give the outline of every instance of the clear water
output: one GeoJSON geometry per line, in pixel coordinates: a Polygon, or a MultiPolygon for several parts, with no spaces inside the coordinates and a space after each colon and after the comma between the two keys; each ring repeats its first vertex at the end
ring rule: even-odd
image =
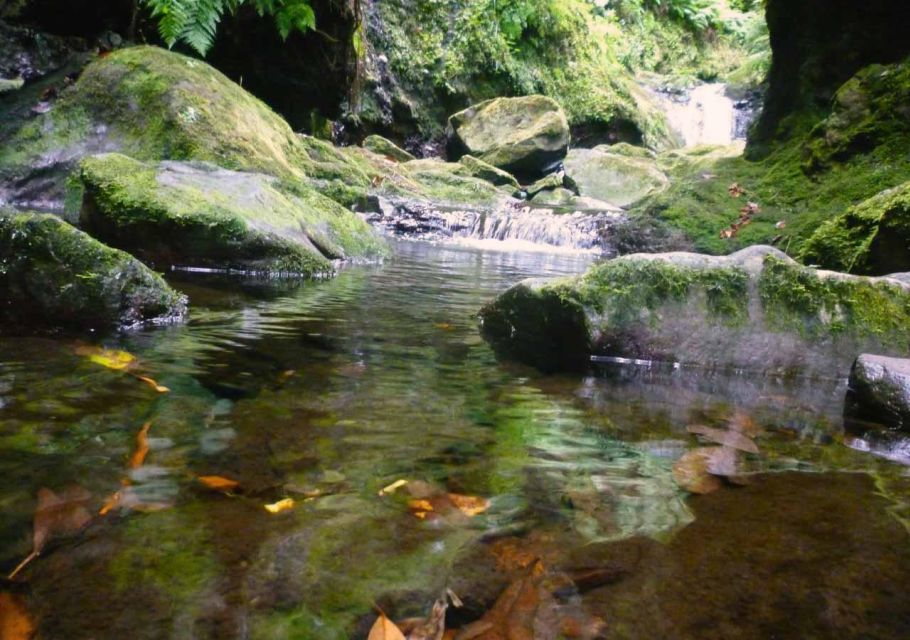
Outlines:
{"type": "MultiPolygon", "coordinates": [[[[44,638],[362,638],[378,605],[396,617],[421,615],[447,585],[466,599],[466,608],[449,616],[452,626],[478,618],[512,577],[503,548],[543,558],[553,572],[619,562],[626,578],[580,596],[576,604],[607,620],[607,637],[906,637],[910,630],[905,594],[910,580],[910,551],[906,527],[910,483],[903,465],[848,447],[839,433],[843,381],[806,384],[643,366],[603,366],[588,376],[547,376],[497,359],[480,336],[475,315],[484,302],[523,277],[579,273],[594,259],[590,254],[498,251],[403,241],[384,265],[350,267],[328,282],[287,284],[229,280],[197,274],[180,275],[174,283],[191,297],[192,315],[188,324],[96,341],[137,355],[143,374],[172,390],[160,395],[133,377],[88,362],[72,339],[0,337],[0,572],[6,574],[31,550],[32,520],[38,489],[78,485],[92,494],[87,506],[93,514],[118,489],[144,509],[115,509],[75,535],[57,536],[21,574],[28,587],[15,587],[44,638]],[[757,474],[751,486],[688,499],[673,482],[671,464],[686,449],[697,445],[684,429],[690,423],[721,425],[739,411],[767,429],[747,470],[757,474]],[[430,483],[439,491],[489,498],[490,509],[474,517],[415,518],[402,491],[380,498],[379,490],[399,479],[430,483]],[[150,450],[141,467],[127,469],[139,428],[148,421],[150,450]],[[231,478],[241,485],[232,496],[207,489],[196,478],[210,475],[231,478]],[[263,506],[290,497],[296,504],[288,511],[271,515],[263,506]]],[[[559,638],[555,626],[544,626],[536,637],[559,638]]]]}

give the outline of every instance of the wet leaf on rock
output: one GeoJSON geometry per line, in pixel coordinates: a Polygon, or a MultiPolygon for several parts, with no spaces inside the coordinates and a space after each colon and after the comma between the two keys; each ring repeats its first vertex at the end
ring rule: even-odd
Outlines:
{"type": "Polygon", "coordinates": [[[200,476],[197,478],[199,482],[208,488],[218,491],[230,492],[240,487],[240,483],[231,479],[219,476],[200,476]]]}
{"type": "Polygon", "coordinates": [[[751,438],[737,431],[713,428],[702,425],[688,425],[687,432],[694,434],[699,435],[713,442],[732,448],[751,453],[758,454],[759,450],[751,438]]]}
{"type": "Polygon", "coordinates": [[[399,628],[383,614],[380,614],[370,631],[367,640],[407,640],[399,628]]]}

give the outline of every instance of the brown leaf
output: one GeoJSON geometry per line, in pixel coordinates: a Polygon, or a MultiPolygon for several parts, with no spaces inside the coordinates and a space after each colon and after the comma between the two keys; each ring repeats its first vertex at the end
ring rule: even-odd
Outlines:
{"type": "Polygon", "coordinates": [[[756,444],[747,436],[737,431],[713,428],[702,425],[689,425],[686,430],[690,433],[699,435],[713,442],[732,448],[751,453],[758,454],[759,450],[756,444]]]}
{"type": "Polygon", "coordinates": [[[708,457],[703,449],[696,449],[685,454],[674,464],[672,472],[675,480],[681,488],[692,493],[701,494],[711,493],[719,489],[722,485],[721,480],[708,472],[708,457]]]}
{"type": "Polygon", "coordinates": [[[380,614],[370,631],[367,640],[406,640],[400,629],[383,614],[380,614]]]}
{"type": "Polygon", "coordinates": [[[0,593],[0,640],[30,640],[35,636],[36,628],[25,606],[24,598],[20,595],[9,593],[0,593]]]}
{"type": "Polygon", "coordinates": [[[473,517],[487,511],[491,505],[490,500],[480,497],[449,493],[448,497],[452,502],[456,508],[469,517],[473,517]]]}
{"type": "Polygon", "coordinates": [[[85,505],[92,498],[89,492],[79,486],[71,486],[62,490],[59,495],[46,488],[38,489],[38,504],[34,517],[33,549],[39,553],[53,536],[71,534],[79,531],[93,518],[85,505]]]}
{"type": "Polygon", "coordinates": [[[732,197],[737,198],[743,195],[745,191],[742,186],[735,182],[728,187],[728,192],[732,197]]]}
{"type": "Polygon", "coordinates": [[[238,488],[241,485],[237,481],[219,476],[199,476],[197,479],[205,486],[214,490],[227,492],[238,488]]]}
{"type": "Polygon", "coordinates": [[[431,612],[427,618],[414,625],[407,635],[407,640],[442,640],[445,630],[445,616],[448,605],[444,599],[439,599],[434,602],[431,612]]]}

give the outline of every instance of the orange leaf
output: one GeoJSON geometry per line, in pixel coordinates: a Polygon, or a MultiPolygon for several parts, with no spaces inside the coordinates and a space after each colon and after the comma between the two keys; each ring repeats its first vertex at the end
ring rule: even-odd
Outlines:
{"type": "Polygon", "coordinates": [[[450,493],[448,496],[455,506],[463,513],[469,517],[473,517],[482,513],[489,509],[491,502],[487,499],[474,496],[470,496],[450,493]]]}
{"type": "Polygon", "coordinates": [[[25,607],[22,596],[9,593],[0,593],[0,640],[30,640],[36,632],[36,628],[25,607]]]}
{"type": "Polygon", "coordinates": [[[405,636],[397,626],[382,613],[378,618],[371,629],[367,640],[406,640],[405,636]]]}
{"type": "Polygon", "coordinates": [[[199,476],[198,479],[202,484],[209,488],[219,491],[231,491],[238,488],[241,485],[237,481],[219,476],[199,476]]]}
{"type": "Polygon", "coordinates": [[[168,387],[160,385],[153,379],[149,377],[136,375],[136,378],[141,381],[147,384],[154,389],[157,393],[166,393],[170,391],[168,387]]]}
{"type": "Polygon", "coordinates": [[[451,331],[455,328],[452,324],[448,323],[436,323],[435,322],[434,327],[440,330],[447,331],[451,331]]]}
{"type": "Polygon", "coordinates": [[[151,426],[151,422],[146,422],[139,431],[136,438],[137,445],[128,462],[128,468],[133,469],[139,468],[143,463],[149,451],[148,436],[148,432],[151,426]]]}

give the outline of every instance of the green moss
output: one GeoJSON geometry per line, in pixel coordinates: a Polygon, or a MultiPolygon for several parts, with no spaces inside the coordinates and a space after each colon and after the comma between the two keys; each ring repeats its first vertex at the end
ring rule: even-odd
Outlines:
{"type": "Polygon", "coordinates": [[[385,247],[364,221],[332,200],[301,184],[293,185],[293,191],[283,190],[280,182],[260,174],[226,172],[211,165],[150,165],[116,154],[88,157],[80,164],[79,177],[86,190],[81,222],[96,235],[153,260],[226,268],[317,275],[329,273],[332,269],[328,258],[355,258],[382,255],[385,247]]]}
{"type": "Polygon", "coordinates": [[[822,277],[814,270],[767,256],[759,283],[759,291],[764,308],[767,322],[776,327],[798,331],[807,337],[819,339],[828,335],[846,332],[858,336],[873,336],[884,344],[905,348],[910,330],[910,296],[900,285],[884,282],[871,282],[845,277],[822,277]]]}
{"type": "Polygon", "coordinates": [[[6,321],[40,327],[65,325],[109,328],[183,315],[186,301],[168,286],[162,278],[124,252],[109,248],[54,216],[29,213],[0,213],[0,280],[6,293],[6,302],[0,313],[6,321]]]}
{"type": "Polygon", "coordinates": [[[582,304],[607,315],[609,323],[626,324],[640,318],[643,310],[654,310],[667,303],[681,303],[697,292],[701,292],[712,315],[726,321],[738,322],[747,316],[747,291],[749,276],[744,270],[737,268],[722,268],[702,269],[677,266],[664,261],[624,258],[603,263],[590,269],[571,289],[582,304]]]}

